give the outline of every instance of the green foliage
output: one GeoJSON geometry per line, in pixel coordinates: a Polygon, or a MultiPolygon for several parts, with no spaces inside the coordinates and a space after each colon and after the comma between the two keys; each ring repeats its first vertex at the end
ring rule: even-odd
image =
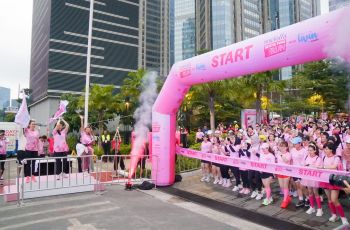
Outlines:
{"type": "Polygon", "coordinates": [[[99,145],[96,145],[93,147],[94,151],[94,156],[95,154],[98,158],[102,158],[100,157],[104,154],[103,149],[104,148],[97,146],[99,145]]]}
{"type": "Polygon", "coordinates": [[[201,150],[201,143],[195,143],[189,146],[190,149],[199,150],[197,151],[201,150]]]}
{"type": "MultiPolygon", "coordinates": [[[[324,60],[325,61],[314,62],[304,65],[304,70],[297,72],[297,76],[292,79],[290,83],[294,87],[301,90],[298,97],[305,99],[316,93],[322,96],[325,101],[325,105],[324,110],[332,112],[337,112],[344,111],[344,106],[348,96],[347,83],[348,85],[348,72],[345,63],[336,61],[324,60]]],[[[287,101],[289,102],[293,101],[293,98],[286,98],[291,100],[287,101]]]]}
{"type": "Polygon", "coordinates": [[[69,133],[67,136],[67,143],[70,150],[71,151],[75,150],[76,149],[76,145],[78,142],[78,137],[77,135],[73,133],[69,133]]]}
{"type": "MultiPolygon", "coordinates": [[[[113,114],[117,112],[117,110],[120,105],[118,102],[117,98],[114,94],[114,86],[110,85],[107,86],[93,85],[90,90],[89,103],[89,119],[90,123],[94,123],[95,119],[98,124],[99,134],[101,135],[103,129],[104,123],[103,121],[108,119],[113,118],[113,114]]],[[[78,103],[79,107],[84,107],[85,96],[81,96],[78,103]]]]}
{"type": "Polygon", "coordinates": [[[189,133],[187,137],[187,141],[188,145],[196,144],[195,143],[195,141],[196,131],[193,131],[189,133]]]}
{"type": "Polygon", "coordinates": [[[129,144],[121,144],[120,147],[120,153],[118,154],[123,155],[129,155],[131,151],[131,145],[129,144]]]}
{"type": "Polygon", "coordinates": [[[15,115],[17,114],[11,113],[7,113],[6,115],[5,113],[4,121],[7,122],[14,122],[15,118],[15,115]]]}
{"type": "Polygon", "coordinates": [[[143,169],[141,172],[141,168],[138,167],[136,170],[136,178],[146,178],[150,179],[151,177],[151,170],[149,169],[143,169]]]}
{"type": "Polygon", "coordinates": [[[186,172],[196,170],[200,168],[201,162],[200,160],[192,158],[184,157],[186,156],[177,155],[176,166],[176,173],[186,172]]]}

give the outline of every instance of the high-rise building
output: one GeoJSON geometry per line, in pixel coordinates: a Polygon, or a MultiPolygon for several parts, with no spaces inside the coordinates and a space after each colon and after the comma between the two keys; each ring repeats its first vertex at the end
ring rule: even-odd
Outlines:
{"type": "MultiPolygon", "coordinates": [[[[60,1],[44,0],[35,0],[33,7],[33,18],[30,85],[33,92],[31,96],[31,115],[40,122],[46,121],[57,109],[58,100],[61,94],[66,93],[81,94],[85,88],[86,70],[86,64],[90,0],[64,0],[60,1]]],[[[95,0],[94,9],[93,30],[92,28],[91,71],[90,80],[91,84],[107,85],[112,84],[119,88],[128,72],[137,70],[138,66],[139,32],[139,0],[95,0]]]]}
{"type": "Polygon", "coordinates": [[[348,5],[350,5],[350,0],[329,0],[329,11],[332,11],[348,5]]]}
{"type": "MultiPolygon", "coordinates": [[[[270,25],[271,30],[275,30],[283,27],[288,26],[301,21],[320,15],[320,0],[293,0],[295,1],[287,0],[269,0],[269,10],[268,14],[270,19],[270,25]]],[[[286,67],[281,69],[278,76],[276,76],[276,79],[282,80],[291,79],[293,72],[293,67],[286,67]]]]}
{"type": "Polygon", "coordinates": [[[170,46],[169,37],[169,1],[157,0],[140,0],[140,27],[139,34],[140,38],[139,49],[139,67],[144,68],[148,70],[154,70],[158,72],[162,76],[166,76],[168,72],[170,63],[169,56],[169,44],[170,46]]]}
{"type": "Polygon", "coordinates": [[[169,22],[173,23],[173,30],[170,36],[173,36],[173,40],[171,40],[171,46],[174,49],[173,54],[174,58],[174,62],[180,61],[194,56],[196,55],[196,43],[195,8],[195,0],[176,0],[171,2],[173,5],[169,8],[174,11],[174,15],[172,20],[169,22]]]}
{"type": "Polygon", "coordinates": [[[11,91],[10,88],[2,87],[0,85],[0,109],[2,110],[9,106],[10,106],[10,95],[11,91]]]}

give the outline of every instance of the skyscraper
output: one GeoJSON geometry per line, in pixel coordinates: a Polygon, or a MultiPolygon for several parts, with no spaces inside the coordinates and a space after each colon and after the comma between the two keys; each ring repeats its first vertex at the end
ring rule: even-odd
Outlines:
{"type": "Polygon", "coordinates": [[[140,0],[140,27],[139,34],[140,38],[139,49],[139,67],[144,68],[148,70],[154,70],[158,72],[162,76],[166,76],[168,72],[170,63],[169,56],[169,44],[170,46],[169,37],[169,1],[157,0],[140,0]]]}
{"type": "Polygon", "coordinates": [[[195,8],[195,0],[177,0],[172,2],[173,6],[171,6],[171,9],[174,10],[174,17],[172,21],[174,29],[172,34],[173,38],[174,58],[174,62],[180,61],[194,56],[196,55],[196,43],[195,8]]]}
{"type": "Polygon", "coordinates": [[[329,10],[332,11],[348,5],[350,5],[350,0],[329,0],[329,10]]]}
{"type": "MultiPolygon", "coordinates": [[[[33,7],[33,18],[30,87],[33,91],[32,96],[31,115],[41,122],[47,121],[48,117],[52,115],[57,107],[58,99],[62,93],[81,94],[85,87],[87,42],[89,11],[89,0],[82,1],[72,0],[57,1],[47,0],[35,0],[33,7]]],[[[91,71],[90,80],[91,84],[107,85],[112,84],[119,88],[128,72],[137,70],[138,66],[139,31],[139,0],[95,0],[92,40],[91,71]]]]}
{"type": "Polygon", "coordinates": [[[1,110],[6,108],[6,107],[10,106],[10,95],[11,91],[10,88],[2,87],[0,85],[0,108],[1,110]]]}

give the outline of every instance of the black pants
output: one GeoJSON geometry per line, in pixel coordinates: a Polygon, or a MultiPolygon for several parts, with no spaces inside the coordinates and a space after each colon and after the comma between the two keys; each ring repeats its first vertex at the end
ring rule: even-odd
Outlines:
{"type": "MultiPolygon", "coordinates": [[[[111,146],[110,142],[106,143],[102,143],[102,147],[104,152],[104,155],[111,155],[111,154],[110,150],[111,146]]],[[[108,159],[111,160],[111,157],[106,157],[108,158],[103,158],[103,159],[106,163],[108,159]]]]}
{"type": "Polygon", "coordinates": [[[82,171],[82,158],[78,157],[77,159],[78,167],[78,172],[81,173],[82,171]]]}
{"type": "MultiPolygon", "coordinates": [[[[61,159],[56,159],[55,168],[56,166],[56,175],[58,175],[62,173],[62,171],[67,174],[69,173],[69,165],[67,159],[68,158],[59,158],[61,159]]],[[[67,152],[54,152],[54,157],[65,157],[67,156],[67,152]]]]}
{"type": "Polygon", "coordinates": [[[114,170],[118,170],[118,166],[120,162],[120,168],[123,170],[125,170],[125,166],[123,156],[122,156],[118,155],[120,156],[115,156],[114,161],[114,170]]]}
{"type": "MultiPolygon", "coordinates": [[[[26,177],[34,175],[35,169],[35,160],[27,160],[27,163],[25,164],[24,171],[26,177]]],[[[38,151],[32,151],[26,150],[26,152],[25,159],[32,158],[38,158],[38,151]]]]}
{"type": "Polygon", "coordinates": [[[227,179],[231,178],[230,177],[228,172],[229,170],[229,166],[223,165],[221,165],[220,168],[220,170],[222,178],[227,179]]]}
{"type": "Polygon", "coordinates": [[[250,185],[248,177],[248,172],[249,174],[248,170],[241,170],[240,173],[243,183],[243,187],[246,188],[250,188],[250,185]]]}
{"type": "Polygon", "coordinates": [[[237,186],[241,184],[240,171],[238,167],[230,167],[230,169],[234,176],[236,181],[236,186],[237,186]]]}
{"type": "Polygon", "coordinates": [[[257,189],[260,192],[262,190],[262,186],[261,173],[259,171],[249,170],[248,176],[251,188],[253,191],[257,189]]]}
{"type": "Polygon", "coordinates": [[[0,164],[0,169],[3,173],[5,169],[5,162],[4,162],[6,159],[6,154],[0,154],[0,161],[2,161],[0,164]]]}

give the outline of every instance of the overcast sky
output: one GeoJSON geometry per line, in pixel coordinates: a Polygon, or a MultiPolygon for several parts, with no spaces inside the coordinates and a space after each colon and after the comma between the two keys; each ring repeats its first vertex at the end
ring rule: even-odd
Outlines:
{"type": "Polygon", "coordinates": [[[17,98],[18,86],[20,84],[22,88],[30,86],[29,85],[30,53],[31,41],[32,6],[33,0],[0,0],[0,86],[8,87],[11,88],[11,98],[17,98]]]}

